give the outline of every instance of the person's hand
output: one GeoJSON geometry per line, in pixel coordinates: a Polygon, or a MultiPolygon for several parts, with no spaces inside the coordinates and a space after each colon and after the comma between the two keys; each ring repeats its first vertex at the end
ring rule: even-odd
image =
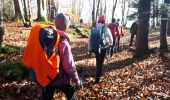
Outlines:
{"type": "Polygon", "coordinates": [[[90,49],[87,53],[89,57],[91,56],[92,52],[90,49]]]}

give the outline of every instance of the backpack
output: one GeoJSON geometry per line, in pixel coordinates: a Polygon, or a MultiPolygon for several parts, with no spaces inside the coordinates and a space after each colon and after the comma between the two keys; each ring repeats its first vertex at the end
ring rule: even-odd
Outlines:
{"type": "Polygon", "coordinates": [[[39,24],[39,25],[34,26],[31,31],[28,39],[26,48],[24,52],[24,54],[22,58],[23,63],[26,65],[26,69],[27,68],[30,75],[30,79],[36,82],[41,86],[44,87],[46,86],[53,81],[58,74],[59,73],[60,59],[58,52],[58,47],[60,39],[60,31],[59,31],[51,26],[48,26],[43,24],[39,24]]]}
{"type": "Polygon", "coordinates": [[[131,25],[130,32],[131,33],[136,33],[137,31],[137,23],[135,22],[131,25]]]}
{"type": "Polygon", "coordinates": [[[90,45],[92,49],[92,52],[99,52],[99,49],[103,49],[107,48],[109,44],[109,40],[107,38],[104,30],[105,28],[105,26],[101,27],[103,28],[97,28],[96,26],[92,28],[91,32],[90,45]]]}

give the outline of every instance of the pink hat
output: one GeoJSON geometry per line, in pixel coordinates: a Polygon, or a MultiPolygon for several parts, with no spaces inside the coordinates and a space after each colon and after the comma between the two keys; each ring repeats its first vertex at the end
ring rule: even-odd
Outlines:
{"type": "Polygon", "coordinates": [[[101,16],[99,16],[98,19],[98,23],[105,23],[105,16],[103,15],[101,16]]]}

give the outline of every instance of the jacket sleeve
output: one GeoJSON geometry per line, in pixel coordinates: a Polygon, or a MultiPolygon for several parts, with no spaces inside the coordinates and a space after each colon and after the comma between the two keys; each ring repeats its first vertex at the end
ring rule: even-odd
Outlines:
{"type": "Polygon", "coordinates": [[[69,77],[72,81],[72,82],[77,84],[77,82],[78,84],[80,80],[79,79],[75,64],[71,50],[70,44],[69,44],[67,40],[64,40],[60,42],[59,46],[59,50],[61,61],[63,67],[65,72],[67,73],[69,77]]]}

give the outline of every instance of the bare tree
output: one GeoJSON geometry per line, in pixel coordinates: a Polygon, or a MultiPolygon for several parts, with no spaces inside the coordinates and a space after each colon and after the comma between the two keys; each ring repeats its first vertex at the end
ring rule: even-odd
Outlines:
{"type": "Polygon", "coordinates": [[[96,14],[96,18],[97,20],[97,16],[99,15],[99,10],[100,0],[96,0],[98,1],[97,4],[96,14]]]}
{"type": "Polygon", "coordinates": [[[56,17],[55,16],[58,12],[59,3],[58,0],[48,0],[47,5],[48,9],[47,10],[48,19],[52,20],[56,17]]]}
{"type": "Polygon", "coordinates": [[[170,19],[168,22],[168,32],[167,33],[169,37],[170,35],[170,19]]]}
{"type": "Polygon", "coordinates": [[[104,10],[104,14],[106,15],[107,8],[106,4],[106,0],[105,0],[105,4],[104,7],[105,5],[104,10]]]}
{"type": "Polygon", "coordinates": [[[95,13],[95,2],[96,4],[95,0],[93,0],[93,1],[92,14],[92,27],[95,26],[96,22],[95,13]]]}
{"type": "Polygon", "coordinates": [[[2,45],[4,32],[3,22],[2,17],[2,9],[0,9],[1,10],[0,13],[0,47],[2,45]]]}
{"type": "Polygon", "coordinates": [[[38,7],[37,16],[37,20],[45,21],[47,17],[47,9],[46,8],[47,4],[46,0],[37,0],[37,9],[38,7]]]}
{"type": "Polygon", "coordinates": [[[114,15],[117,3],[118,0],[113,0],[113,4],[112,17],[113,20],[114,16],[114,15]]]}
{"type": "Polygon", "coordinates": [[[92,27],[95,26],[97,18],[97,17],[99,14],[99,10],[100,0],[95,1],[97,0],[93,0],[92,14],[92,27]],[[98,1],[98,2],[97,3],[97,1],[98,1]],[[97,4],[97,5],[96,6],[96,4],[97,4]]]}
{"type": "Polygon", "coordinates": [[[82,11],[84,4],[84,0],[78,0],[77,7],[78,5],[77,10],[77,15],[80,16],[81,16],[82,11]]]}
{"type": "Polygon", "coordinates": [[[99,11],[98,15],[106,15],[106,0],[101,0],[100,2],[99,11]]]}
{"type": "Polygon", "coordinates": [[[126,0],[122,0],[121,9],[122,7],[122,25],[124,25],[124,19],[125,15],[124,17],[125,13],[125,6],[126,0]]]}
{"type": "Polygon", "coordinates": [[[23,20],[25,28],[26,27],[32,26],[31,25],[31,18],[30,20],[31,17],[30,12],[31,14],[30,10],[29,6],[30,8],[30,0],[27,0],[27,3],[26,0],[23,0],[22,3],[24,11],[23,13],[24,17],[23,20]]]}
{"type": "Polygon", "coordinates": [[[124,26],[126,26],[127,22],[128,17],[127,19],[128,16],[127,15],[129,15],[130,3],[130,1],[128,1],[128,6],[127,10],[126,15],[126,19],[124,23],[124,26]]]}
{"type": "MultiPolygon", "coordinates": [[[[164,6],[162,6],[162,11],[163,9],[162,13],[163,12],[161,16],[161,24],[160,37],[160,53],[164,53],[163,52],[168,50],[167,37],[167,27],[168,23],[167,16],[168,18],[167,13],[165,9],[167,8],[164,6]]],[[[168,0],[164,0],[164,3],[167,4],[168,2],[168,0]]]]}
{"type": "Polygon", "coordinates": [[[149,28],[148,30],[149,25],[150,11],[150,4],[151,0],[139,0],[139,4],[138,11],[139,14],[138,19],[138,28],[137,32],[136,47],[136,52],[135,57],[139,57],[148,53],[149,49],[148,44],[148,38],[149,28]]]}
{"type": "Polygon", "coordinates": [[[13,0],[14,4],[15,12],[15,18],[22,18],[23,23],[25,27],[31,26],[31,19],[30,21],[31,17],[30,4],[30,0],[13,0]]]}
{"type": "Polygon", "coordinates": [[[13,0],[14,4],[15,14],[14,18],[17,19],[19,18],[20,19],[22,15],[21,14],[21,10],[20,12],[21,8],[20,10],[19,0],[13,0]]]}
{"type": "Polygon", "coordinates": [[[151,14],[152,22],[152,26],[150,27],[155,28],[156,27],[156,23],[159,23],[155,21],[158,21],[159,16],[158,11],[159,13],[158,4],[159,0],[152,0],[151,5],[151,14]],[[157,19],[156,20],[156,18],[157,18],[157,19]]]}

